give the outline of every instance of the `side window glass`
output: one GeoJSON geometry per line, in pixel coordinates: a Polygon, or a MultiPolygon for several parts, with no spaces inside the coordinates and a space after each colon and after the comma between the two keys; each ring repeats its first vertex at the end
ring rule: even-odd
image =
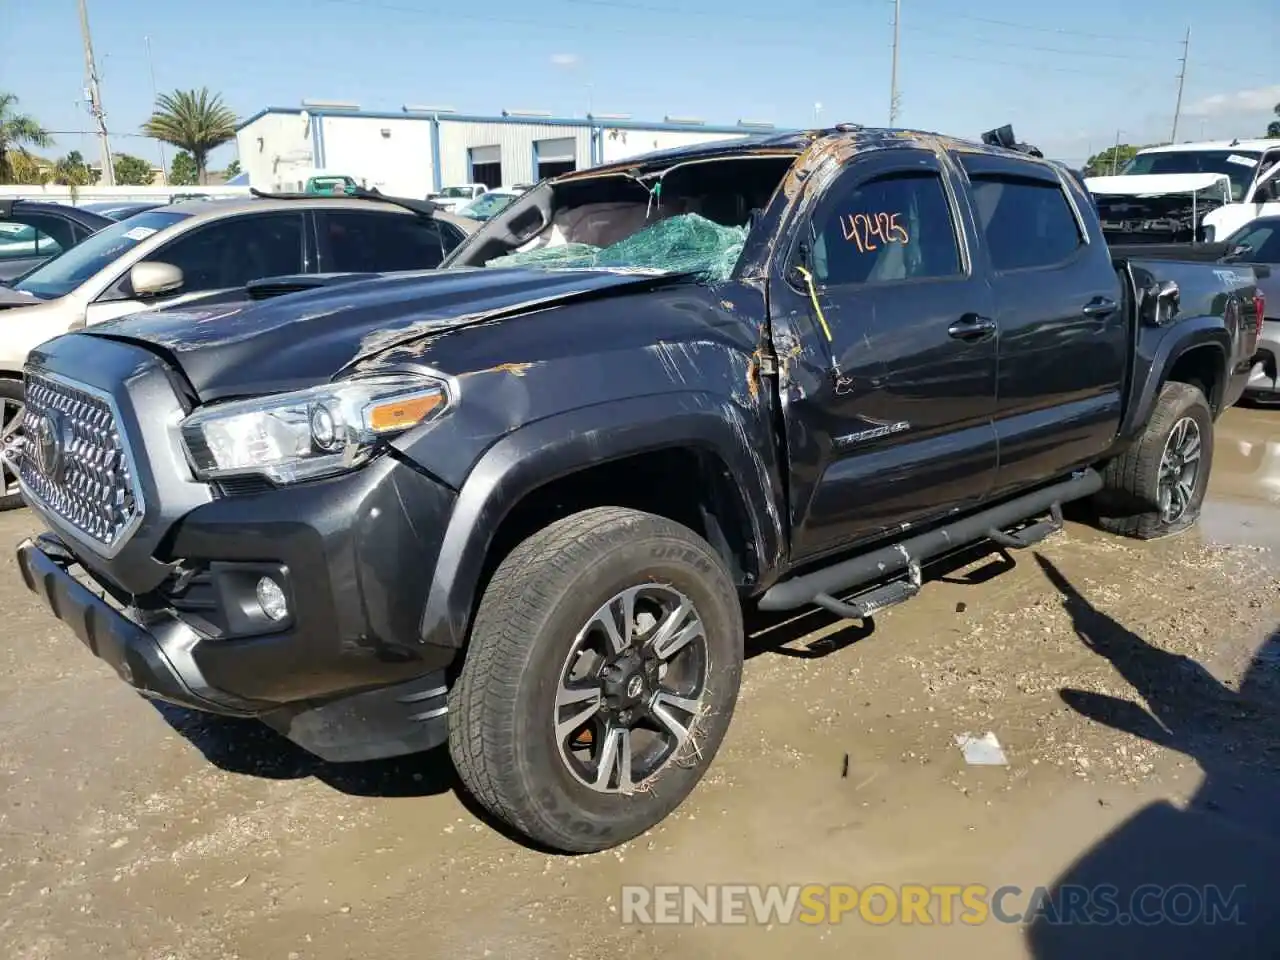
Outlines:
{"type": "Polygon", "coordinates": [[[428,269],[437,267],[454,244],[445,239],[438,224],[430,220],[406,214],[351,211],[329,211],[319,214],[319,227],[321,234],[321,248],[326,255],[321,271],[371,272],[428,269]]]}
{"type": "Polygon", "coordinates": [[[1084,243],[1077,221],[1060,185],[1045,181],[1000,175],[977,174],[971,177],[971,190],[978,225],[983,234],[994,269],[998,271],[1053,267],[1069,259],[1084,243]]]}
{"type": "Polygon", "coordinates": [[[938,174],[931,172],[892,175],[844,187],[837,183],[813,225],[812,267],[816,278],[828,285],[885,282],[954,276],[963,273],[950,206],[938,174]]]}
{"type": "Polygon", "coordinates": [[[52,235],[63,231],[47,229],[60,223],[53,218],[35,217],[0,221],[0,260],[14,260],[52,257],[60,253],[73,242],[68,238],[66,243],[61,243],[52,235]]]}
{"type": "Polygon", "coordinates": [[[183,271],[183,293],[240,287],[259,278],[302,273],[303,222],[301,214],[286,214],[236,216],[198,228],[155,251],[148,259],[169,263],[183,271]]]}

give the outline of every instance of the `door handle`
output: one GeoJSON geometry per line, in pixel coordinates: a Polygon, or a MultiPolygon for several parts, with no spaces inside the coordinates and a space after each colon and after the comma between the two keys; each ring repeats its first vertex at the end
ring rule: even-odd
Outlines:
{"type": "Polygon", "coordinates": [[[1118,308],[1118,304],[1111,299],[1099,296],[1094,298],[1085,305],[1082,309],[1084,316],[1091,318],[1100,318],[1105,317],[1115,312],[1118,308]]]}
{"type": "Polygon", "coordinates": [[[974,313],[970,313],[963,316],[948,328],[948,334],[953,338],[969,342],[978,342],[989,338],[995,334],[997,327],[995,320],[974,313]]]}

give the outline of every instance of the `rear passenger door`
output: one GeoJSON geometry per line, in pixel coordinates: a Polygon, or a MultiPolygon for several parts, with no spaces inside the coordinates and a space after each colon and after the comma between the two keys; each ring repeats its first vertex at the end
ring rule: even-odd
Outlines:
{"type": "Polygon", "coordinates": [[[319,272],[372,272],[435,269],[459,241],[461,234],[449,225],[408,213],[368,210],[317,210],[316,217],[319,257],[319,272]]]}
{"type": "Polygon", "coordinates": [[[982,239],[979,256],[990,276],[999,328],[998,373],[995,424],[1001,454],[996,494],[1052,478],[1073,467],[1090,463],[1108,448],[1116,435],[1129,356],[1129,326],[1122,300],[1122,286],[1096,222],[1081,215],[1086,199],[1077,189],[1068,189],[1055,167],[1042,162],[984,154],[960,154],[958,159],[969,180],[969,196],[982,239]]]}
{"type": "Polygon", "coordinates": [[[783,402],[791,475],[793,560],[812,557],[980,502],[994,483],[997,456],[991,420],[995,402],[996,344],[991,300],[984,277],[971,268],[965,215],[957,202],[954,176],[931,151],[899,149],[855,159],[838,175],[797,228],[800,243],[782,277],[769,287],[775,346],[786,367],[783,402]],[[795,268],[797,264],[812,275],[812,287],[795,268]],[[791,373],[804,363],[806,381],[791,373]]]}

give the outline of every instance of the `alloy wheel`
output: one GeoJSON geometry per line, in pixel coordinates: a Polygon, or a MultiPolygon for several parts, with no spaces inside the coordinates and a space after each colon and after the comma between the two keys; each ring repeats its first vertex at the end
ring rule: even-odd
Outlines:
{"type": "Polygon", "coordinates": [[[681,754],[693,735],[707,690],[709,660],[705,627],[691,600],[669,585],[651,583],[622,590],[598,609],[577,634],[560,673],[555,699],[554,734],[559,754],[574,779],[601,793],[632,794],[681,754]]]}

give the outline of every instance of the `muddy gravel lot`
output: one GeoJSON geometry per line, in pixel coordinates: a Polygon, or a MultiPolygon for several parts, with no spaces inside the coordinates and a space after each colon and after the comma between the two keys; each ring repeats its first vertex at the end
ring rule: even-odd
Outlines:
{"type": "Polygon", "coordinates": [[[992,554],[934,569],[921,597],[859,626],[818,612],[787,621],[753,621],[744,686],[731,734],[706,780],[668,822],[619,850],[581,858],[531,851],[476,814],[442,754],[374,764],[326,766],[252,723],[211,719],[150,703],[129,691],[25,593],[7,547],[36,527],[27,511],[0,515],[0,954],[6,960],[57,958],[505,958],[912,957],[1128,957],[1136,950],[1211,958],[1280,956],[1280,633],[1280,513],[1280,411],[1235,409],[1220,424],[1212,495],[1199,531],[1174,540],[1145,544],[1113,539],[1078,524],[1011,560],[992,554]],[[1057,884],[1181,884],[1237,890],[1241,914],[1220,924],[870,923],[851,915],[838,924],[625,924],[619,909],[623,884],[1012,884],[1024,892],[1057,884]],[[955,738],[991,732],[1004,753],[1005,765],[970,765],[955,738]]]}

